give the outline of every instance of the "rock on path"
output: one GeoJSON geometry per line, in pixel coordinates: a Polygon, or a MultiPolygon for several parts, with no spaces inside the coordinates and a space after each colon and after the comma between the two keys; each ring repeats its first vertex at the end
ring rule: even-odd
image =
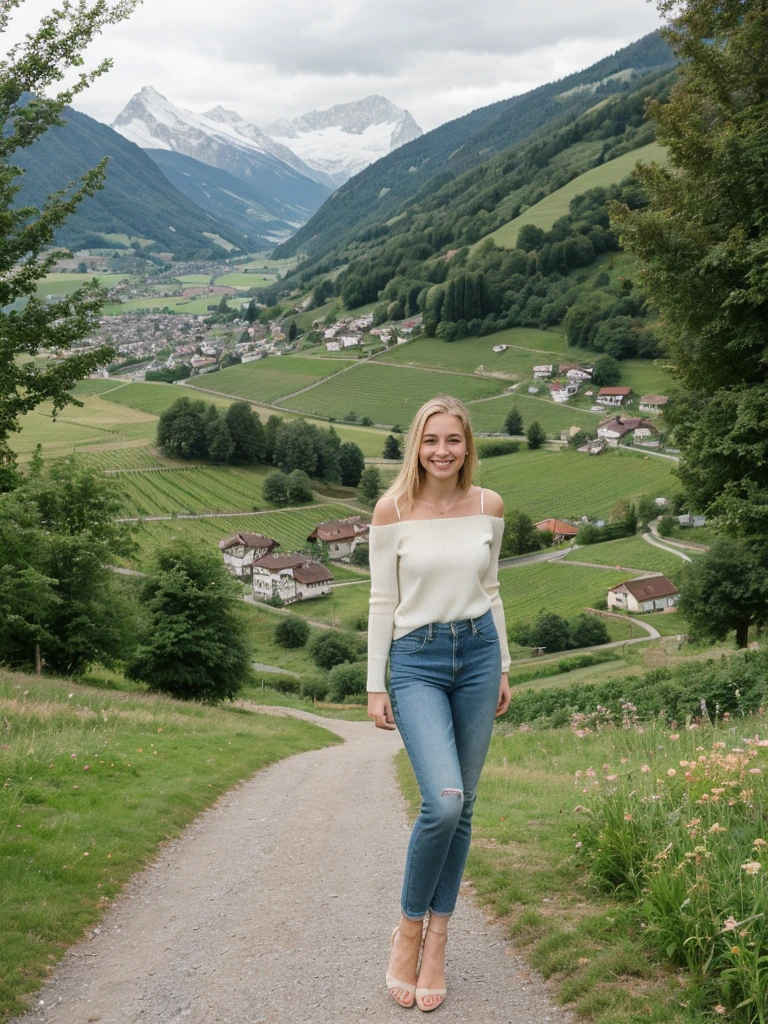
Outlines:
{"type": "MultiPolygon", "coordinates": [[[[264,768],[201,814],[179,839],[169,844],[150,867],[135,877],[104,918],[99,930],[72,947],[38,998],[44,1002],[16,1024],[214,1024],[371,1024],[421,1017],[418,1009],[402,1010],[387,995],[384,983],[391,929],[399,918],[399,889],[409,829],[391,758],[400,747],[399,734],[376,730],[371,723],[333,721],[298,711],[292,713],[339,733],[345,744],[296,755],[264,768]]],[[[501,930],[462,894],[449,942],[448,1001],[438,1012],[441,1021],[478,1024],[567,1024],[573,1017],[549,1002],[544,984],[509,947],[501,930]]]]}

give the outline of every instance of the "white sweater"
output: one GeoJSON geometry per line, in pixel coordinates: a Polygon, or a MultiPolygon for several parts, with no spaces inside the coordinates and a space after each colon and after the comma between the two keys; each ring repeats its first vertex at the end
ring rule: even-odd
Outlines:
{"type": "Polygon", "coordinates": [[[474,515],[441,519],[407,520],[370,527],[369,549],[371,580],[368,632],[368,691],[385,692],[386,667],[391,641],[431,622],[447,622],[479,617],[490,609],[499,635],[502,658],[502,671],[507,671],[510,663],[503,607],[499,596],[498,561],[504,527],[504,519],[483,513],[474,515]]]}

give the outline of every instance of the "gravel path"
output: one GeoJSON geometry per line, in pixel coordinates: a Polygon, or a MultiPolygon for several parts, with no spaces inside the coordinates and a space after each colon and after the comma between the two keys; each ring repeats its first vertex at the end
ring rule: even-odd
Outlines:
{"type": "MultiPolygon", "coordinates": [[[[344,737],[345,744],[292,756],[267,767],[222,797],[132,881],[98,928],[72,948],[38,998],[44,1002],[16,1024],[210,1024],[348,1024],[416,1020],[420,1011],[400,1009],[387,995],[384,983],[391,927],[397,922],[400,879],[408,833],[405,810],[391,759],[400,746],[399,734],[375,730],[372,724],[329,720],[300,711],[292,713],[322,725],[344,737]]],[[[571,1014],[549,1003],[544,984],[508,946],[501,929],[472,904],[467,891],[462,894],[449,947],[449,998],[438,1014],[441,1021],[492,1024],[570,1024],[571,1014]]]]}

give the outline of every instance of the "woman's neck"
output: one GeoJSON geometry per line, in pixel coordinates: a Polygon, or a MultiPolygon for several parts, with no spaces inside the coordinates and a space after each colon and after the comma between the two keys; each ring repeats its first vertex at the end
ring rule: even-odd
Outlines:
{"type": "Polygon", "coordinates": [[[454,481],[436,481],[428,485],[422,485],[417,492],[415,500],[442,510],[452,509],[463,502],[468,498],[468,492],[458,487],[454,481]]]}

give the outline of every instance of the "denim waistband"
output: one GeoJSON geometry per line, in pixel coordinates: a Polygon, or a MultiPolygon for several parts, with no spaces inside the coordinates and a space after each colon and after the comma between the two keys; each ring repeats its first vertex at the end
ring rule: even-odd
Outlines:
{"type": "Polygon", "coordinates": [[[490,609],[482,615],[477,617],[458,620],[450,622],[440,622],[430,623],[421,628],[426,630],[429,637],[444,635],[455,637],[455,636],[475,631],[477,624],[483,624],[493,620],[491,609],[490,609]]]}

